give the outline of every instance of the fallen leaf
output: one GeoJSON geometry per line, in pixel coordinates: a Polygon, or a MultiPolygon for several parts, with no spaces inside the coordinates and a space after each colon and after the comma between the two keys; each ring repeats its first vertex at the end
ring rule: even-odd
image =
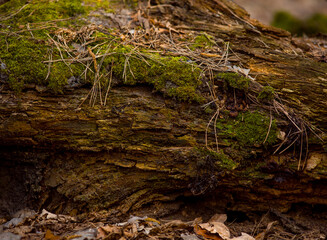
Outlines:
{"type": "Polygon", "coordinates": [[[230,237],[230,232],[227,226],[225,225],[221,222],[213,222],[209,223],[199,224],[199,225],[201,228],[206,230],[212,234],[217,234],[223,239],[228,240],[230,237]]]}
{"type": "Polygon", "coordinates": [[[43,209],[40,215],[40,217],[46,216],[44,217],[47,219],[56,219],[59,217],[57,215],[49,212],[44,209],[43,209]]]}
{"type": "Polygon", "coordinates": [[[256,239],[246,233],[243,233],[242,231],[241,236],[230,239],[231,240],[256,240],[256,239]]]}
{"type": "Polygon", "coordinates": [[[57,240],[61,238],[59,236],[55,236],[50,230],[47,230],[44,237],[45,240],[57,240]]]}
{"type": "Polygon", "coordinates": [[[200,240],[200,238],[199,238],[194,234],[183,234],[182,232],[181,237],[182,239],[185,240],[200,240]]]}
{"type": "Polygon", "coordinates": [[[195,225],[194,230],[195,233],[200,236],[204,237],[205,239],[216,240],[225,240],[219,236],[217,235],[219,234],[213,234],[204,229],[202,229],[199,225],[195,225]]]}
{"type": "Polygon", "coordinates": [[[266,236],[269,232],[274,224],[278,223],[278,221],[274,221],[269,223],[268,224],[265,230],[257,235],[255,238],[257,240],[264,240],[266,236]]]}
{"type": "Polygon", "coordinates": [[[208,222],[210,223],[213,222],[219,222],[224,223],[227,219],[227,215],[225,214],[216,214],[212,216],[208,222]]]}
{"type": "Polygon", "coordinates": [[[312,153],[307,160],[306,169],[307,170],[312,170],[318,166],[323,159],[324,158],[324,154],[322,153],[312,153]]]}

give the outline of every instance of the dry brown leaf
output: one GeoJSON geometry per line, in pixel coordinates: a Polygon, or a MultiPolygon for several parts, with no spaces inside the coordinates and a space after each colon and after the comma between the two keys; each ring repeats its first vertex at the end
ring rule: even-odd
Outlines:
{"type": "Polygon", "coordinates": [[[163,227],[168,228],[173,228],[184,229],[189,227],[189,225],[180,220],[175,220],[171,221],[163,225],[163,227]]]}
{"type": "Polygon", "coordinates": [[[213,222],[219,222],[224,223],[227,219],[227,215],[225,214],[216,214],[212,216],[208,222],[210,223],[213,222]]]}
{"type": "Polygon", "coordinates": [[[274,221],[269,223],[268,224],[265,230],[257,235],[255,238],[257,240],[264,240],[267,234],[267,232],[268,234],[274,224],[278,223],[278,221],[274,221]]]}
{"type": "Polygon", "coordinates": [[[44,237],[45,240],[58,240],[61,238],[59,236],[55,236],[50,230],[47,230],[44,237]]]}
{"type": "Polygon", "coordinates": [[[199,225],[201,228],[206,230],[212,234],[218,234],[222,239],[226,239],[226,240],[230,238],[230,232],[227,226],[225,225],[221,222],[213,222],[209,223],[199,224],[199,225]]]}
{"type": "Polygon", "coordinates": [[[203,221],[202,217],[197,217],[199,218],[195,218],[193,221],[193,225],[196,225],[202,223],[203,221]]]}
{"type": "Polygon", "coordinates": [[[219,236],[217,235],[219,234],[213,234],[204,229],[202,229],[199,225],[195,225],[194,230],[195,233],[200,236],[204,237],[205,239],[216,240],[225,240],[219,236]]]}
{"type": "Polygon", "coordinates": [[[246,233],[243,233],[242,231],[241,236],[230,239],[231,240],[256,240],[256,239],[246,233]]]}
{"type": "Polygon", "coordinates": [[[98,228],[97,240],[98,239],[102,239],[109,236],[113,235],[117,236],[121,236],[122,235],[122,231],[120,227],[116,226],[106,225],[108,226],[103,226],[98,228]]]}
{"type": "Polygon", "coordinates": [[[322,153],[312,153],[307,160],[306,169],[307,170],[311,170],[317,167],[324,158],[324,157],[327,158],[327,155],[326,155],[322,153]]]}

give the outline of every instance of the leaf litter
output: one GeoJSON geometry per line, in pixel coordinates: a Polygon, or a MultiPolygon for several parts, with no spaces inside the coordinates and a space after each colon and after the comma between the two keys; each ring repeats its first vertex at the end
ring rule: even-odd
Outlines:
{"type": "Polygon", "coordinates": [[[45,239],[46,240],[108,240],[147,239],[157,239],[206,240],[253,240],[276,239],[325,239],[326,235],[322,232],[316,229],[310,229],[289,216],[274,210],[263,215],[258,223],[252,221],[234,222],[229,222],[227,214],[214,214],[206,223],[199,217],[191,221],[173,220],[157,219],[149,217],[130,216],[126,221],[114,223],[105,221],[92,221],[92,219],[83,218],[83,220],[71,216],[51,213],[44,209],[39,213],[25,209],[26,214],[21,217],[20,222],[16,221],[15,224],[7,224],[10,220],[0,226],[0,239],[5,240],[45,239]]]}

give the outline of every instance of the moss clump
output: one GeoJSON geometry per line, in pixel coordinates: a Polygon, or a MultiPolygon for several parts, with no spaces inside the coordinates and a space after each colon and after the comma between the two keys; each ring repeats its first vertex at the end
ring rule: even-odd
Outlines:
{"type": "MultiPolygon", "coordinates": [[[[5,33],[0,35],[0,51],[1,61],[6,65],[6,69],[1,69],[0,71],[8,76],[8,82],[11,88],[17,92],[21,91],[25,84],[33,83],[47,86],[57,92],[62,90],[63,86],[67,83],[67,79],[72,76],[78,76],[81,72],[82,67],[72,64],[69,67],[62,62],[58,62],[51,64],[51,68],[48,77],[48,65],[42,62],[48,60],[51,47],[46,40],[54,27],[64,26],[68,25],[72,27],[74,22],[72,19],[65,21],[57,21],[56,24],[48,22],[53,20],[66,19],[86,13],[81,0],[62,0],[58,1],[42,0],[12,0],[0,6],[0,14],[3,19],[4,32],[9,32],[7,37],[5,33]],[[29,26],[32,31],[26,31],[26,24],[30,24],[29,26]],[[9,16],[16,12],[13,16],[9,16]]],[[[53,58],[61,58],[55,47],[52,54],[53,58]]],[[[64,57],[68,57],[64,53],[64,57]]]]}
{"type": "Polygon", "coordinates": [[[196,146],[197,144],[196,140],[193,136],[189,135],[183,135],[185,136],[178,137],[178,140],[182,142],[183,144],[187,144],[191,146],[196,146]]]}
{"type": "Polygon", "coordinates": [[[235,162],[228,156],[222,152],[216,153],[217,152],[213,152],[210,154],[214,155],[217,161],[215,163],[218,167],[230,170],[233,170],[239,165],[235,162]]]}
{"type": "Polygon", "coordinates": [[[271,24],[276,27],[284,29],[292,33],[293,34],[300,34],[302,31],[303,33],[303,26],[302,21],[298,19],[289,13],[284,11],[278,11],[274,16],[274,18],[271,24]]]}
{"type": "Polygon", "coordinates": [[[106,61],[114,62],[113,73],[126,84],[133,85],[137,83],[147,83],[153,85],[155,89],[171,97],[175,97],[180,100],[202,102],[204,98],[196,92],[197,87],[201,84],[200,77],[201,70],[197,67],[188,63],[186,58],[182,57],[165,57],[155,54],[149,54],[145,52],[143,54],[144,58],[139,57],[135,54],[133,54],[132,48],[128,46],[121,46],[115,49],[116,55],[106,61]]]}
{"type": "Polygon", "coordinates": [[[11,88],[14,90],[19,92],[23,87],[25,83],[30,83],[43,84],[47,74],[47,67],[42,63],[43,57],[47,52],[47,47],[43,44],[41,44],[36,41],[31,41],[24,39],[18,39],[15,37],[9,37],[6,41],[0,37],[0,45],[5,47],[0,49],[0,53],[2,61],[6,64],[6,69],[0,69],[0,71],[8,75],[9,77],[8,81],[11,88]]]}
{"type": "Polygon", "coordinates": [[[241,90],[247,91],[249,87],[250,81],[249,79],[243,76],[236,73],[220,73],[216,76],[221,79],[225,82],[227,86],[241,90]]]}
{"type": "Polygon", "coordinates": [[[200,154],[201,157],[199,158],[197,163],[198,167],[202,170],[209,170],[211,171],[216,170],[211,168],[216,168],[217,170],[222,169],[231,170],[235,169],[238,165],[239,164],[234,161],[227,155],[221,150],[219,152],[211,151],[207,149],[201,148],[194,148],[196,152],[200,154]]]}
{"type": "Polygon", "coordinates": [[[107,0],[83,0],[84,5],[85,7],[88,11],[92,11],[100,9],[103,10],[108,13],[114,12],[114,11],[111,7],[112,4],[111,1],[107,0]]]}
{"type": "MultiPolygon", "coordinates": [[[[225,138],[235,139],[238,145],[244,147],[249,147],[258,146],[262,145],[267,135],[270,123],[270,121],[268,117],[258,112],[245,112],[247,113],[238,115],[236,119],[220,119],[217,123],[217,128],[220,130],[218,134],[225,138]]],[[[275,120],[272,121],[270,132],[267,139],[264,145],[270,145],[274,144],[277,140],[277,126],[275,120]]]]}
{"type": "Polygon", "coordinates": [[[202,34],[195,37],[194,42],[190,47],[190,49],[194,51],[195,49],[200,48],[209,48],[213,47],[215,43],[214,41],[214,37],[204,32],[202,34]]]}
{"type": "Polygon", "coordinates": [[[86,13],[81,0],[62,0],[58,1],[42,0],[33,0],[29,1],[23,0],[12,0],[0,6],[0,14],[3,15],[14,12],[26,4],[26,5],[18,14],[4,22],[6,24],[10,24],[11,28],[13,28],[29,23],[35,23],[61,19],[66,18],[77,16],[77,15],[86,13]]]}
{"type": "Polygon", "coordinates": [[[327,33],[327,16],[323,14],[315,14],[313,15],[309,18],[303,21],[295,17],[289,13],[284,11],[280,11],[275,14],[275,15],[273,20],[271,24],[276,27],[284,29],[295,35],[301,35],[305,34],[310,35],[314,35],[320,33],[327,33]]]}
{"type": "Polygon", "coordinates": [[[51,65],[49,76],[47,79],[48,71],[48,65],[41,62],[47,59],[49,46],[32,39],[30,40],[24,38],[20,39],[16,37],[8,37],[6,41],[0,37],[0,45],[9,47],[0,49],[1,60],[6,64],[6,69],[0,69],[0,72],[4,73],[9,76],[8,81],[9,85],[14,91],[19,92],[24,88],[24,84],[30,84],[30,83],[47,86],[56,92],[61,92],[63,88],[67,83],[68,78],[74,76],[78,77],[83,71],[83,66],[80,64],[71,64],[69,67],[62,62],[58,62],[51,65]]]}
{"type": "MultiPolygon", "coordinates": [[[[69,58],[80,55],[80,51],[75,46],[81,46],[85,43],[79,33],[72,28],[79,27],[78,23],[74,24],[72,19],[66,21],[58,21],[49,23],[49,21],[78,16],[85,14],[91,9],[109,9],[108,1],[88,0],[84,6],[81,0],[62,0],[56,1],[46,0],[32,1],[13,0],[0,7],[0,14],[7,15],[21,9],[18,13],[3,22],[8,26],[5,31],[8,31],[9,37],[4,34],[0,35],[1,46],[8,46],[0,49],[1,61],[6,65],[6,69],[0,70],[9,76],[8,80],[12,89],[19,91],[23,89],[24,84],[33,83],[47,86],[56,92],[61,92],[70,77],[79,78],[85,69],[82,63],[63,62],[59,60],[69,58]],[[60,52],[53,43],[48,41],[49,35],[58,42],[64,41],[69,50],[69,54],[63,48],[60,52]],[[27,23],[37,24],[29,27],[38,29],[31,32],[25,29],[27,23]],[[44,63],[51,56],[55,61],[51,63],[50,72],[48,63],[44,63]],[[69,24],[69,29],[63,28],[60,24],[69,24]],[[39,23],[46,24],[51,24],[40,27],[39,23]],[[51,30],[58,30],[58,26],[60,31],[55,33],[51,30]],[[19,34],[13,34],[13,32],[19,32],[19,34]]],[[[188,62],[188,58],[180,57],[167,57],[141,50],[136,54],[132,46],[123,46],[119,40],[99,32],[95,31],[91,37],[95,40],[87,47],[97,46],[97,54],[111,53],[112,55],[105,58],[99,70],[99,76],[106,76],[111,66],[114,74],[122,83],[132,85],[138,83],[150,84],[158,91],[162,92],[168,96],[184,101],[192,101],[201,102],[205,99],[197,93],[197,87],[202,83],[199,78],[201,71],[195,64],[188,62]]],[[[85,82],[93,83],[94,75],[88,68],[85,82]]],[[[102,78],[102,84],[106,85],[109,80],[102,78]]],[[[90,68],[95,70],[93,63],[90,68]]]]}
{"type": "Polygon", "coordinates": [[[274,99],[274,97],[275,91],[273,87],[269,86],[265,86],[258,95],[258,99],[261,101],[270,101],[274,99]]]}
{"type": "Polygon", "coordinates": [[[312,15],[309,19],[306,20],[305,25],[305,33],[309,35],[313,35],[318,33],[322,33],[327,34],[327,15],[317,13],[317,14],[312,15]]]}

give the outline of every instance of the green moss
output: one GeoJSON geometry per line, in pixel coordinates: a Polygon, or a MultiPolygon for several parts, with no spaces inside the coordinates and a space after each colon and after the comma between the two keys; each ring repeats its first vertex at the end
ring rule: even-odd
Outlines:
{"type": "Polygon", "coordinates": [[[48,81],[47,82],[47,86],[52,90],[55,92],[59,92],[61,93],[69,78],[75,76],[73,77],[79,78],[79,77],[82,73],[84,69],[83,65],[78,63],[72,64],[69,65],[69,67],[65,64],[63,62],[59,62],[52,65],[48,81]]]}
{"type": "MultiPolygon", "coordinates": [[[[8,75],[8,81],[11,88],[17,92],[22,91],[24,84],[33,83],[47,86],[59,93],[66,83],[68,78],[74,75],[78,76],[81,72],[81,67],[73,64],[69,67],[61,62],[51,64],[50,74],[48,77],[48,65],[42,62],[49,59],[50,51],[51,47],[46,40],[56,25],[45,23],[53,20],[66,19],[86,13],[81,0],[62,0],[58,1],[42,0],[33,0],[29,1],[19,0],[12,0],[0,6],[0,14],[5,20],[1,23],[6,26],[3,31],[7,31],[9,36],[2,34],[0,36],[0,52],[2,62],[6,64],[6,69],[0,70],[8,75]],[[33,31],[26,31],[27,23],[33,31]],[[6,17],[16,12],[12,17],[6,17]]],[[[66,25],[73,26],[74,21],[71,19],[66,21],[58,21],[56,26],[64,26],[66,25]]],[[[53,58],[61,58],[55,47],[52,54],[53,58]]]]}
{"type": "Polygon", "coordinates": [[[211,153],[216,156],[217,161],[214,163],[219,167],[231,170],[235,169],[238,165],[237,163],[233,161],[230,157],[225,154],[221,152],[217,153],[215,152],[211,153]]]}
{"type": "Polygon", "coordinates": [[[111,7],[112,4],[111,1],[107,0],[84,0],[84,6],[85,6],[87,10],[92,11],[100,9],[103,10],[108,13],[114,12],[114,11],[111,7]]]}
{"type": "Polygon", "coordinates": [[[223,80],[227,85],[228,86],[238,89],[246,91],[249,87],[250,81],[249,79],[243,76],[236,73],[230,73],[226,72],[228,73],[220,73],[216,76],[219,78],[223,80]]]}
{"type": "MultiPolygon", "coordinates": [[[[1,61],[6,64],[6,69],[0,69],[0,71],[8,75],[8,82],[10,86],[14,91],[19,92],[23,89],[24,85],[30,83],[47,86],[56,92],[61,92],[63,88],[67,83],[68,78],[72,76],[78,77],[83,72],[83,66],[80,64],[71,64],[69,67],[62,62],[55,62],[51,66],[49,75],[47,79],[48,71],[48,65],[43,63],[44,60],[48,60],[48,54],[49,47],[43,43],[38,41],[25,39],[23,38],[19,39],[16,37],[8,37],[6,41],[0,37],[0,44],[8,48],[0,48],[1,61]]],[[[54,53],[54,56],[59,57],[59,53],[54,53]]]]}
{"type": "MultiPolygon", "coordinates": [[[[194,148],[196,152],[197,152],[202,156],[198,159],[198,163],[197,164],[199,168],[204,169],[208,168],[212,168],[212,164],[207,161],[209,161],[214,163],[215,168],[220,169],[233,170],[239,165],[234,161],[227,155],[221,150],[222,151],[217,152],[202,148],[194,148]]],[[[214,169],[210,169],[211,171],[214,169]]]]}
{"type": "Polygon", "coordinates": [[[320,33],[327,33],[327,16],[323,14],[315,14],[313,15],[309,18],[303,21],[295,17],[289,13],[287,12],[281,11],[276,13],[272,22],[272,25],[286,30],[292,33],[292,34],[301,35],[305,34],[310,35],[314,35],[320,33]]]}
{"type": "Polygon", "coordinates": [[[210,48],[215,45],[214,38],[214,37],[204,32],[202,34],[195,37],[194,42],[190,47],[191,50],[194,50],[198,48],[210,48]]]}
{"type": "Polygon", "coordinates": [[[273,87],[269,86],[265,86],[258,95],[258,99],[262,101],[270,101],[274,99],[274,97],[275,91],[273,87]]]}
{"type": "Polygon", "coordinates": [[[0,14],[3,15],[16,11],[23,6],[27,4],[18,14],[4,22],[11,25],[11,27],[16,27],[29,23],[35,23],[61,19],[66,18],[73,17],[85,13],[85,9],[82,5],[82,0],[61,0],[57,1],[43,0],[33,0],[29,1],[19,0],[12,0],[0,6],[0,14]]]}
{"type": "MultiPolygon", "coordinates": [[[[9,83],[12,89],[19,91],[23,89],[24,84],[31,83],[47,86],[56,92],[61,92],[70,77],[86,77],[82,72],[86,69],[82,64],[76,63],[56,61],[50,64],[50,72],[48,63],[44,63],[51,55],[53,60],[58,60],[62,58],[72,58],[64,49],[60,51],[48,41],[49,35],[55,40],[62,41],[57,39],[57,34],[53,34],[52,29],[68,24],[67,34],[76,33],[73,29],[75,25],[75,20],[71,19],[50,24],[48,21],[80,16],[91,10],[100,8],[108,10],[110,3],[106,1],[87,0],[84,6],[81,0],[61,0],[57,1],[45,0],[35,1],[12,0],[0,6],[0,15],[7,15],[20,10],[16,15],[3,22],[9,27],[8,33],[17,32],[26,28],[27,23],[33,24],[42,23],[42,29],[32,31],[33,37],[29,31],[22,31],[9,37],[4,34],[0,35],[1,46],[8,46],[0,49],[1,60],[7,67],[4,71],[9,77],[9,83]],[[45,26],[50,28],[43,28],[44,22],[48,22],[45,26]]],[[[197,88],[202,83],[199,78],[201,71],[196,65],[184,57],[167,57],[141,50],[141,54],[135,54],[133,46],[123,46],[119,40],[95,30],[92,36],[96,39],[88,47],[96,46],[97,55],[112,52],[112,55],[105,58],[101,66],[99,75],[105,76],[112,65],[114,75],[124,84],[132,85],[137,84],[150,84],[158,91],[182,101],[192,101],[201,102],[205,99],[198,93],[197,88]]],[[[72,49],[71,54],[75,55],[73,43],[81,45],[85,42],[73,34],[70,38],[66,40],[65,44],[72,49]]],[[[93,83],[94,75],[88,69],[85,82],[93,83]]],[[[101,81],[105,88],[108,81],[104,77],[101,81]]],[[[34,25],[30,28],[40,28],[40,25],[34,25]]],[[[89,67],[94,70],[94,64],[89,67]]],[[[76,55],[81,54],[76,50],[76,55]]]]}
{"type": "Polygon", "coordinates": [[[2,61],[6,64],[7,68],[1,71],[7,74],[9,77],[8,82],[9,80],[10,87],[16,91],[20,91],[23,87],[25,83],[33,83],[42,84],[42,81],[46,78],[47,72],[46,66],[42,63],[43,57],[47,51],[45,46],[34,41],[29,41],[25,39],[18,39],[13,37],[9,37],[6,41],[2,38],[0,38],[0,45],[4,47],[0,49],[0,53],[2,61]],[[5,47],[6,45],[8,49],[5,47]]]}
{"type": "Polygon", "coordinates": [[[182,57],[166,57],[155,54],[149,54],[145,52],[143,55],[143,59],[134,54],[131,47],[127,46],[122,46],[115,49],[116,55],[107,60],[115,63],[113,69],[114,74],[126,84],[133,85],[137,83],[145,83],[153,85],[155,89],[171,97],[175,97],[180,100],[185,101],[192,101],[201,102],[203,101],[203,97],[197,93],[196,89],[201,84],[200,77],[201,70],[197,67],[188,63],[186,58],[182,57]]]}
{"type": "Polygon", "coordinates": [[[196,146],[197,144],[196,140],[193,136],[189,135],[183,135],[185,136],[178,137],[178,140],[182,142],[182,144],[189,144],[191,146],[196,146]]]}
{"type": "MultiPolygon", "coordinates": [[[[249,147],[258,146],[262,145],[267,135],[270,123],[270,121],[268,117],[258,112],[247,112],[239,115],[236,119],[219,119],[217,123],[217,127],[219,130],[219,135],[225,138],[230,138],[236,140],[238,145],[242,147],[249,147]]],[[[270,132],[268,137],[265,143],[266,146],[274,144],[277,140],[277,126],[275,120],[273,120],[271,126],[270,132]]]]}
{"type": "Polygon", "coordinates": [[[289,13],[284,11],[278,11],[274,16],[274,18],[271,24],[276,27],[284,29],[292,33],[293,34],[299,34],[303,32],[303,25],[302,21],[298,19],[289,13]]]}
{"type": "Polygon", "coordinates": [[[312,15],[309,19],[306,20],[305,25],[305,33],[309,35],[313,35],[318,33],[322,33],[327,34],[327,15],[317,13],[317,14],[312,15]]]}

